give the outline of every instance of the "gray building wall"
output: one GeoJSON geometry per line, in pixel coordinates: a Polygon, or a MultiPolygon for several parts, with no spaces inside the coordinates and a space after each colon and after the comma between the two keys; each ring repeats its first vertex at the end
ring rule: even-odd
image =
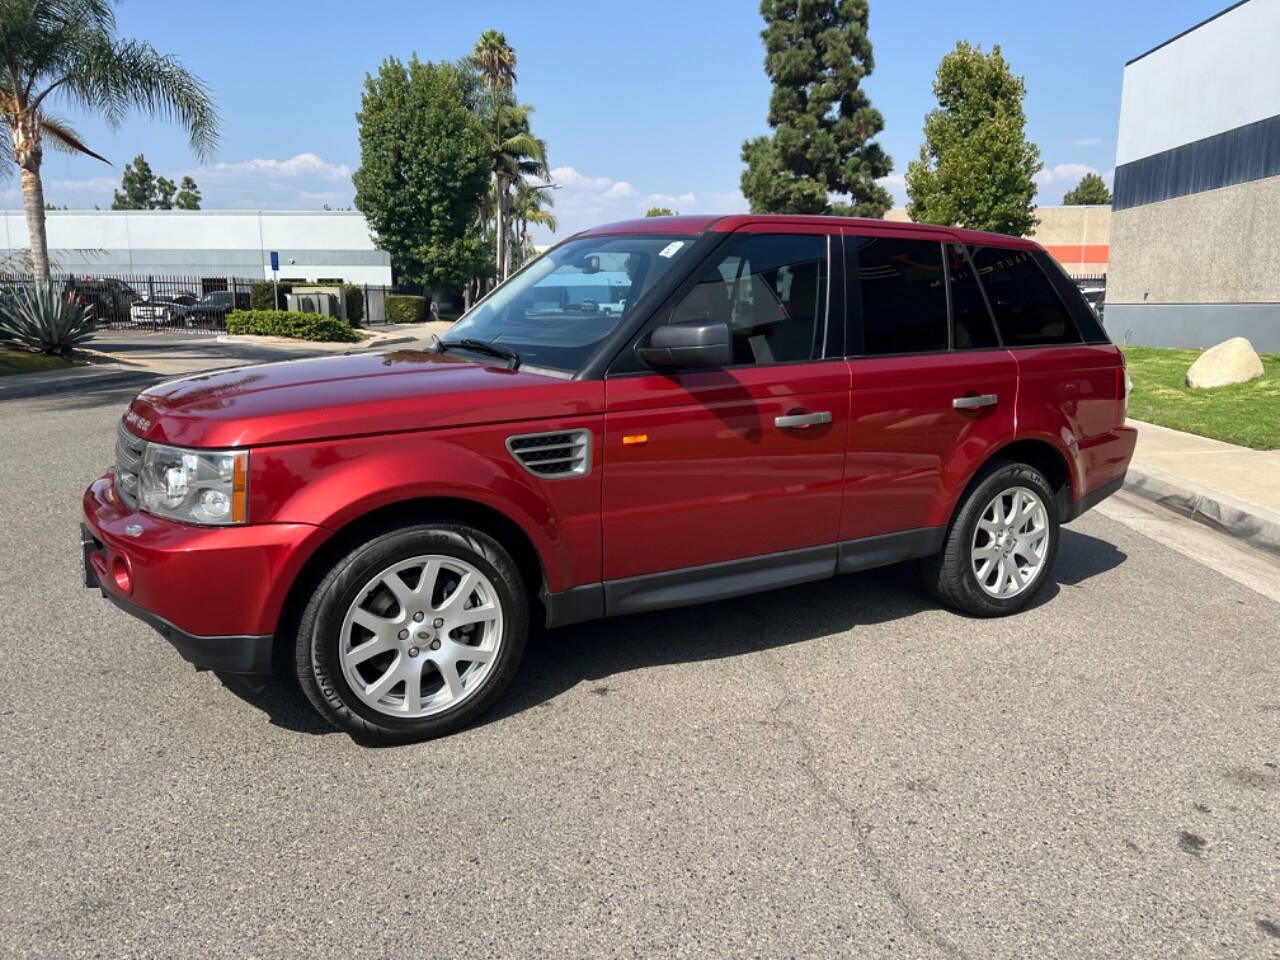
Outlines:
{"type": "Polygon", "coordinates": [[[1105,314],[1108,331],[1115,341],[1164,346],[1206,347],[1233,336],[1248,336],[1258,350],[1280,351],[1280,60],[1275,51],[1280,29],[1280,0],[1248,0],[1125,65],[1105,314]]]}

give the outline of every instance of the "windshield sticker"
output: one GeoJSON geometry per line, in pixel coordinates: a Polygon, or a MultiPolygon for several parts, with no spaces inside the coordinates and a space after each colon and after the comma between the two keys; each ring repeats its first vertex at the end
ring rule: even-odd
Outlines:
{"type": "Polygon", "coordinates": [[[669,244],[660,251],[658,255],[663,258],[669,258],[673,256],[681,250],[686,242],[677,240],[669,244]]]}

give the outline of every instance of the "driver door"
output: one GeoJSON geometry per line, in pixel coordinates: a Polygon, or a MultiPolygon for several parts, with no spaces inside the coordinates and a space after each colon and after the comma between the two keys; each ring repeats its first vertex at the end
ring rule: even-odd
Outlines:
{"type": "Polygon", "coordinates": [[[603,462],[603,549],[607,607],[610,613],[641,609],[652,602],[690,602],[831,575],[841,506],[851,376],[836,339],[843,330],[843,297],[839,278],[833,295],[828,236],[821,227],[780,232],[740,232],[727,239],[657,323],[710,319],[730,325],[734,363],[726,368],[660,372],[637,370],[633,356],[624,356],[607,378],[603,462]]]}

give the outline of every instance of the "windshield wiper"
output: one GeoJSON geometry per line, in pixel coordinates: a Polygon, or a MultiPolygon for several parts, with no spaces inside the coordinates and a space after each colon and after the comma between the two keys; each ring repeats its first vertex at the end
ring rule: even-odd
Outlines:
{"type": "Polygon", "coordinates": [[[473,338],[464,338],[457,340],[442,340],[438,341],[441,351],[453,348],[461,348],[484,354],[508,361],[512,370],[518,369],[520,362],[520,357],[517,351],[509,347],[473,338]]]}

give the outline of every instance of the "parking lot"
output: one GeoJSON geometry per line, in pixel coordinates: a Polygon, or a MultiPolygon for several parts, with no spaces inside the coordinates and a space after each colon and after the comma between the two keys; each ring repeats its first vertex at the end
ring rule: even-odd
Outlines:
{"type": "Polygon", "coordinates": [[[464,733],[418,746],[370,750],[323,726],[297,690],[277,684],[258,694],[189,667],[154,633],[81,586],[76,537],[81,489],[110,462],[115,426],[129,391],[4,402],[0,481],[2,569],[0,819],[0,955],[18,957],[548,956],[1276,957],[1280,944],[1280,604],[1240,582],[1280,583],[1280,567],[1184,520],[1121,521],[1123,502],[1086,516],[1064,532],[1053,585],[1028,613],[994,622],[964,618],[935,606],[900,567],[718,604],[583,625],[534,637],[521,672],[498,710],[464,733]],[[1169,528],[1159,543],[1140,529],[1169,528]],[[1243,573],[1220,574],[1223,556],[1243,573]]]}

